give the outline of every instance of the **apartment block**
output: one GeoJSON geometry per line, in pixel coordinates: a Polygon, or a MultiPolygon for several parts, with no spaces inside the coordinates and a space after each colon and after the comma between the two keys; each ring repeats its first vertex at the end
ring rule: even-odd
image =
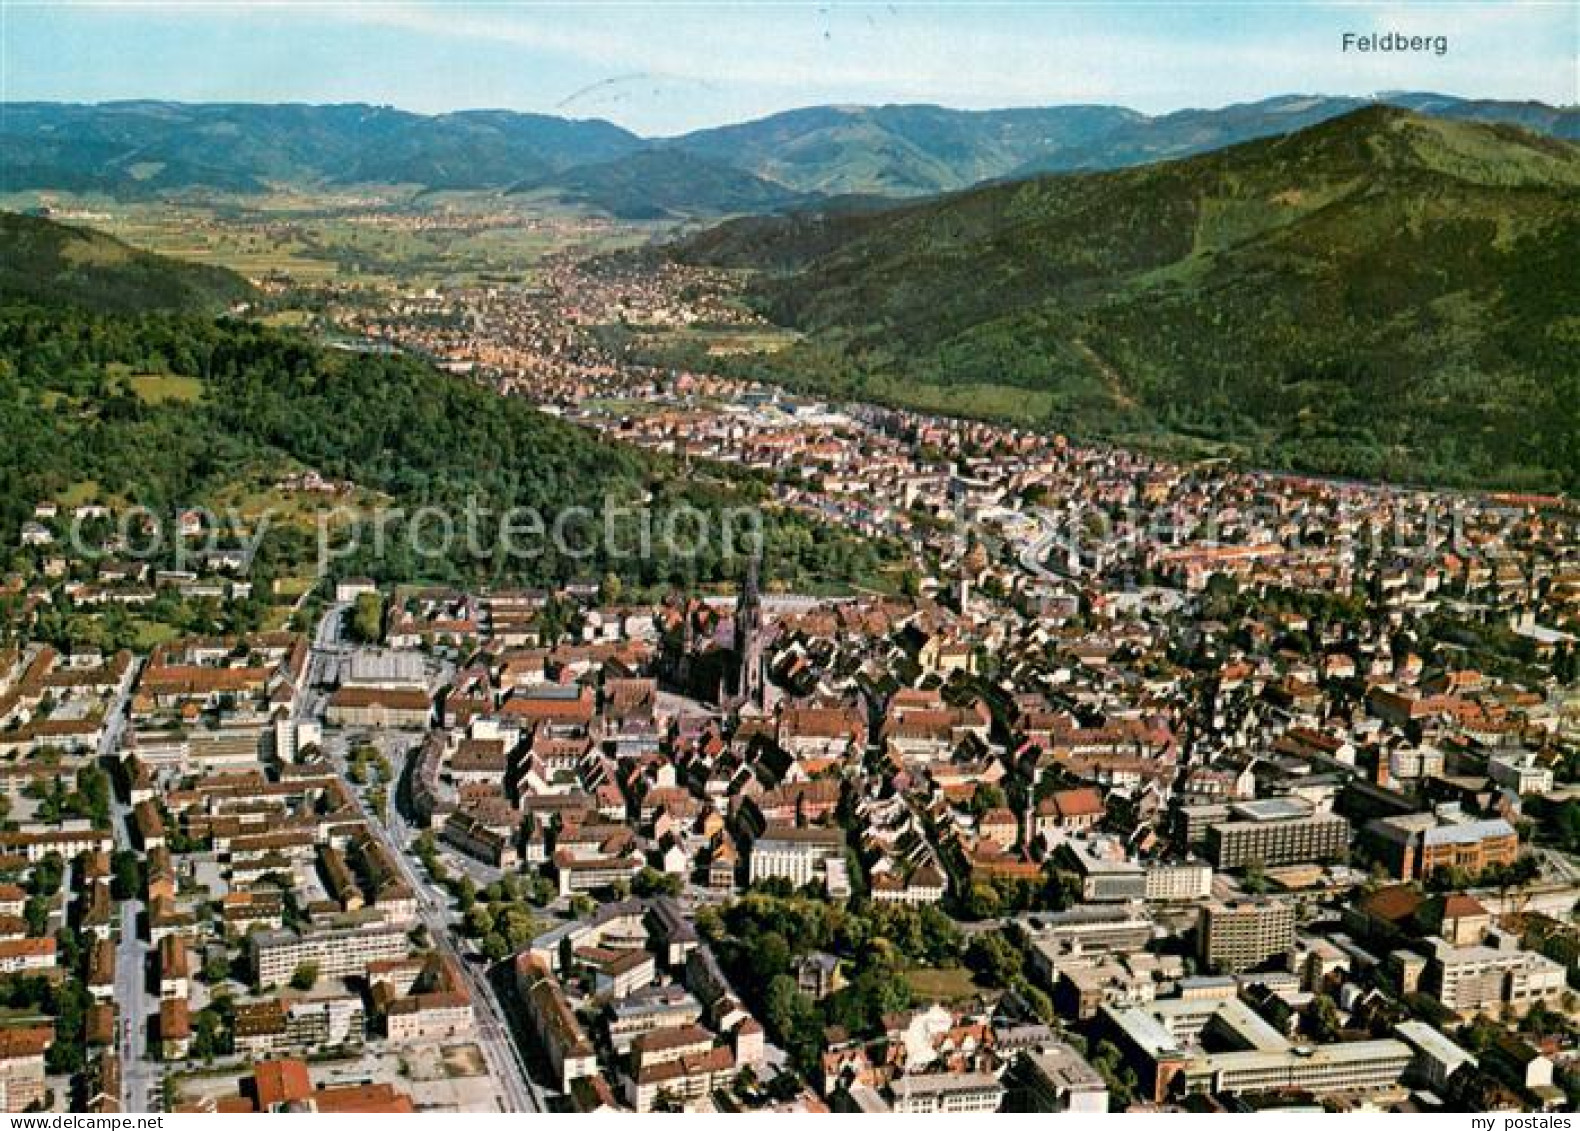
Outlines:
{"type": "Polygon", "coordinates": [[[1233,972],[1255,967],[1275,956],[1286,953],[1294,946],[1295,912],[1292,904],[1274,900],[1240,900],[1229,902],[1215,902],[1201,908],[1198,919],[1198,952],[1203,963],[1209,968],[1233,972]]]}
{"type": "Polygon", "coordinates": [[[262,931],[249,936],[256,984],[261,987],[286,984],[297,969],[305,964],[313,964],[321,977],[344,977],[363,974],[369,962],[404,957],[410,948],[404,929],[389,927],[369,927],[364,929],[315,932],[301,935],[288,931],[262,931]]]}
{"type": "Polygon", "coordinates": [[[1351,836],[1350,824],[1343,817],[1330,812],[1316,813],[1301,803],[1284,799],[1263,800],[1232,806],[1231,812],[1237,819],[1208,827],[1205,847],[1208,856],[1217,867],[1227,869],[1239,868],[1254,863],[1273,865],[1340,859],[1347,855],[1351,836]]]}

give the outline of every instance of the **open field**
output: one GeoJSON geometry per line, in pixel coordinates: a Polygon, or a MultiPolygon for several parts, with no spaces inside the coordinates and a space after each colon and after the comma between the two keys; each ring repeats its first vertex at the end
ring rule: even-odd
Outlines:
{"type": "Polygon", "coordinates": [[[905,972],[904,977],[916,998],[947,1003],[968,1000],[988,991],[976,984],[970,970],[963,967],[941,968],[913,967],[905,972]]]}
{"type": "Polygon", "coordinates": [[[166,374],[136,374],[127,379],[132,390],[138,398],[146,403],[155,404],[170,402],[189,403],[200,399],[204,387],[198,378],[166,374]]]}
{"type": "Polygon", "coordinates": [[[100,229],[138,248],[193,262],[228,267],[253,280],[282,279],[300,285],[336,282],[407,287],[455,284],[530,282],[533,269],[544,257],[573,248],[597,252],[638,245],[667,230],[661,223],[616,223],[557,204],[480,192],[421,193],[400,186],[352,194],[284,192],[268,196],[152,202],[127,202],[62,194],[12,194],[0,197],[0,209],[50,207],[60,221],[100,229]]]}
{"type": "Polygon", "coordinates": [[[643,345],[699,345],[711,356],[719,357],[741,354],[764,354],[773,353],[792,345],[802,337],[799,332],[775,326],[758,325],[754,326],[695,326],[652,334],[643,334],[640,339],[643,345]]]}

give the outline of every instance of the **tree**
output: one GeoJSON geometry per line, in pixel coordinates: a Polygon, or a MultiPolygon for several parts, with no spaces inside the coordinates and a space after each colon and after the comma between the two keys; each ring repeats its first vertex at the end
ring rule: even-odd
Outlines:
{"type": "Polygon", "coordinates": [[[1109,1040],[1101,1040],[1089,1058],[1091,1064],[1105,1080],[1109,1091],[1111,1109],[1122,1110],[1130,1105],[1134,1100],[1137,1083],[1133,1070],[1124,1065],[1121,1051],[1109,1040]]]}
{"type": "Polygon", "coordinates": [[[973,793],[969,807],[973,815],[979,818],[992,809],[1003,808],[1006,804],[1005,792],[997,785],[983,781],[977,785],[973,793]]]}
{"type": "Polygon", "coordinates": [[[612,571],[605,574],[599,588],[599,601],[601,605],[610,606],[617,604],[621,597],[623,590],[623,584],[620,577],[612,571]]]}
{"type": "Polygon", "coordinates": [[[116,900],[136,899],[143,889],[143,865],[137,853],[129,850],[117,850],[112,857],[112,894],[116,900]]]}
{"type": "Polygon", "coordinates": [[[966,953],[966,963],[992,985],[1007,988],[1014,979],[1020,976],[1024,961],[1021,951],[1001,934],[994,932],[975,935],[966,953]]]}
{"type": "Polygon", "coordinates": [[[1001,901],[998,893],[993,886],[983,883],[973,883],[966,900],[966,912],[975,919],[987,919],[997,917],[1001,909],[1001,901]]]}
{"type": "Polygon", "coordinates": [[[482,938],[494,932],[496,924],[495,914],[486,905],[478,904],[472,907],[465,913],[464,922],[466,933],[473,938],[482,938]]]}
{"type": "Polygon", "coordinates": [[[1329,995],[1319,993],[1313,997],[1306,1014],[1306,1024],[1313,1039],[1319,1043],[1330,1043],[1338,1039],[1343,1027],[1337,1005],[1329,995]]]}
{"type": "Polygon", "coordinates": [[[919,910],[918,919],[924,957],[934,965],[957,960],[961,952],[963,939],[959,928],[951,918],[934,905],[925,905],[919,910]]]}
{"type": "Polygon", "coordinates": [[[376,643],[382,639],[383,619],[383,599],[377,592],[359,594],[353,606],[349,626],[350,636],[359,643],[376,643]]]}
{"type": "Polygon", "coordinates": [[[47,898],[59,893],[64,877],[64,862],[58,853],[50,853],[34,866],[29,876],[28,889],[34,895],[47,898]]]}
{"type": "Polygon", "coordinates": [[[522,906],[507,906],[502,916],[496,917],[496,922],[502,924],[506,939],[512,950],[519,950],[528,945],[538,932],[538,924],[531,914],[522,906]]]}
{"type": "Polygon", "coordinates": [[[309,961],[299,965],[292,974],[290,981],[292,988],[302,991],[309,991],[316,985],[319,975],[319,968],[317,963],[309,961]]]}
{"type": "Polygon", "coordinates": [[[680,893],[682,886],[681,877],[662,872],[650,867],[644,867],[633,879],[631,886],[632,893],[637,896],[647,898],[659,895],[675,896],[680,893]]]}
{"type": "Polygon", "coordinates": [[[762,982],[766,982],[789,970],[791,955],[790,948],[784,936],[776,932],[769,932],[759,937],[752,948],[748,958],[756,977],[762,982]]]}
{"type": "Polygon", "coordinates": [[[1252,860],[1246,864],[1243,873],[1241,885],[1244,891],[1253,895],[1265,894],[1268,887],[1263,863],[1259,860],[1252,860]]]}
{"type": "Polygon", "coordinates": [[[797,987],[795,981],[787,975],[780,974],[770,981],[765,996],[764,1016],[777,1042],[786,1049],[795,1068],[804,1074],[810,1074],[817,1064],[822,1045],[822,1022],[815,1002],[797,987]]]}
{"type": "Polygon", "coordinates": [[[111,784],[108,775],[99,767],[90,763],[79,770],[76,779],[76,791],[68,801],[68,806],[76,815],[89,818],[97,828],[108,828],[110,823],[111,801],[111,784]]]}

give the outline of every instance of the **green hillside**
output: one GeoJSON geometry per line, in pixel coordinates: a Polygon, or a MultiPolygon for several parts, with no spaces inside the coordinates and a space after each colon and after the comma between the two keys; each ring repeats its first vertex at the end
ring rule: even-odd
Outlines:
{"type": "MultiPolygon", "coordinates": [[[[263,493],[286,471],[308,467],[376,494],[395,516],[437,506],[463,531],[476,515],[476,539],[458,539],[439,557],[416,555],[395,521],[386,551],[343,560],[340,567],[388,580],[543,583],[615,574],[646,589],[735,579],[751,546],[725,551],[717,535],[721,510],[750,505],[748,489],[701,473],[682,476],[666,463],[547,416],[523,399],[505,396],[411,358],[328,349],[300,336],[239,319],[208,317],[192,278],[233,287],[235,276],[186,268],[97,235],[11,217],[0,228],[0,259],[9,277],[62,259],[70,265],[0,294],[0,563],[24,554],[18,534],[38,501],[71,498],[81,489],[167,514],[174,508],[263,493]],[[659,530],[675,508],[692,507],[709,516],[709,538],[695,555],[659,552],[640,557],[636,503],[645,498],[659,530]],[[531,553],[503,553],[497,525],[515,508],[531,508],[551,530],[556,516],[570,507],[590,508],[591,521],[568,529],[567,544],[517,535],[514,544],[531,553]],[[600,539],[604,503],[628,509],[615,516],[616,541],[600,539]]],[[[764,511],[765,568],[774,576],[803,585],[874,578],[885,548],[782,511],[764,511]]],[[[299,572],[317,560],[314,532],[282,519],[265,545],[271,565],[299,572]]],[[[516,529],[532,529],[519,509],[516,529]]]]}
{"type": "Polygon", "coordinates": [[[428,116],[366,104],[315,105],[193,104],[146,100],[90,104],[7,102],[0,130],[0,192],[39,189],[103,192],[134,199],[193,189],[256,193],[277,184],[304,186],[357,183],[409,183],[434,188],[500,188],[523,178],[581,163],[608,160],[643,144],[636,136],[609,123],[503,111],[466,111],[428,116]]]}
{"type": "Polygon", "coordinates": [[[162,310],[217,312],[252,296],[252,288],[244,279],[222,268],[187,264],[139,251],[101,232],[59,224],[34,217],[0,211],[0,299],[26,299],[55,302],[119,312],[162,310]]]}
{"type": "Polygon", "coordinates": [[[971,112],[926,105],[824,106],[794,110],[753,121],[694,132],[667,143],[679,149],[749,170],[760,176],[801,191],[827,195],[866,194],[913,196],[958,189],[1010,173],[1028,162],[1078,152],[1089,153],[1108,132],[1149,119],[1131,110],[1108,106],[1073,106],[971,112]]]}
{"type": "Polygon", "coordinates": [[[1172,163],[1110,173],[1036,178],[876,213],[733,221],[679,247],[681,258],[762,269],[753,294],[770,316],[810,333],[806,344],[761,363],[779,376],[880,398],[1017,416],[1086,434],[1180,436],[1227,444],[1250,460],[1319,471],[1460,483],[1580,487],[1580,321],[1580,147],[1515,129],[1426,118],[1375,107],[1290,135],[1172,163]]]}
{"type": "Polygon", "coordinates": [[[643,150],[601,163],[586,165],[518,183],[511,191],[544,193],[570,203],[596,208],[618,218],[640,220],[770,212],[807,200],[803,195],[733,167],[676,150],[643,150]]]}

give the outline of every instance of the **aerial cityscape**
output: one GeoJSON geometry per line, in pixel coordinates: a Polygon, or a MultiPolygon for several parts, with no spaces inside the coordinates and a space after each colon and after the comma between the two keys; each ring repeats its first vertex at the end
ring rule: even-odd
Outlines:
{"type": "MultiPolygon", "coordinates": [[[[1539,64],[1573,57],[1573,7],[1309,6],[1249,16],[1224,51],[1308,36],[1326,63],[1278,62],[1252,92],[1170,62],[1138,85],[1061,86],[992,6],[676,7],[670,29],[635,10],[403,7],[313,6],[262,11],[18,8],[0,43],[0,737],[0,1113],[92,1113],[1509,1113],[1557,1129],[1580,1102],[1580,89],[1539,64]],[[477,51],[451,94],[417,76],[404,99],[386,72],[477,51]],[[700,18],[741,56],[715,76],[687,53],[700,18]],[[321,53],[358,38],[342,85],[320,85],[321,53]],[[220,34],[209,63],[173,28],[187,18],[220,34]],[[147,54],[101,66],[91,45],[115,34],[147,54]],[[784,21],[779,62],[752,47],[769,20],[784,21]],[[958,35],[962,74],[933,54],[958,35]],[[41,70],[41,44],[78,62],[41,70]],[[968,73],[992,49],[1002,73],[968,73]]],[[[1108,48],[1141,52],[1155,35],[1195,52],[1220,3],[1187,14],[1114,9],[1108,48]]],[[[1047,58],[1092,47],[1091,18],[1032,5],[1018,18],[1047,58]]]]}

